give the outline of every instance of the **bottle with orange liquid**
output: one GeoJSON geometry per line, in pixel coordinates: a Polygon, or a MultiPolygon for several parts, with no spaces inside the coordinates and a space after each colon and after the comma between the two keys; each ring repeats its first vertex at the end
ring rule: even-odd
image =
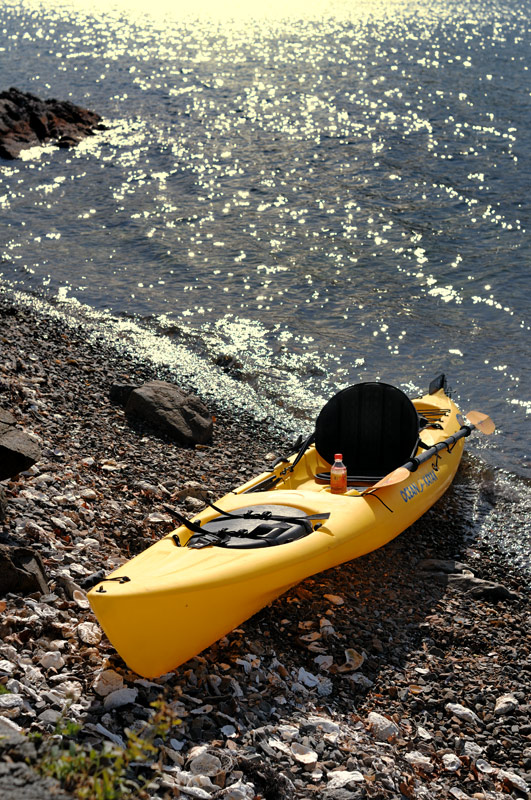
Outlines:
{"type": "Polygon", "coordinates": [[[345,493],[347,489],[347,470],[342,460],[342,454],[335,454],[334,459],[334,463],[330,472],[330,485],[332,493],[337,494],[345,493]]]}

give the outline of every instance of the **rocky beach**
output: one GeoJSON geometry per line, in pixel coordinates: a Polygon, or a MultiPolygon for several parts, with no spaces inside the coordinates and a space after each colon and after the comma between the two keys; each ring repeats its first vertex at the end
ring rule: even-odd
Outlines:
{"type": "Polygon", "coordinates": [[[429,513],[383,549],[305,581],[190,662],[157,680],[145,680],[130,672],[101,633],[84,594],[97,574],[107,573],[175,527],[172,509],[191,515],[203,506],[202,497],[218,498],[291,449],[279,436],[251,417],[234,419],[221,408],[208,408],[215,422],[210,442],[180,447],[170,437],[126,416],[123,407],[110,399],[111,386],[172,379],[101,342],[91,344],[80,327],[65,326],[58,317],[38,314],[0,294],[0,411],[13,416],[15,428],[31,437],[41,456],[30,468],[0,482],[0,797],[10,800],[86,797],[191,798],[242,800],[397,798],[445,798],[487,800],[528,797],[531,786],[531,747],[529,578],[474,535],[473,519],[460,512],[463,496],[511,514],[510,497],[499,498],[492,482],[478,486],[480,470],[466,454],[453,487],[429,513]],[[118,775],[119,789],[98,794],[90,782],[104,759],[118,775]],[[30,583],[16,584],[23,573],[30,583]]]}

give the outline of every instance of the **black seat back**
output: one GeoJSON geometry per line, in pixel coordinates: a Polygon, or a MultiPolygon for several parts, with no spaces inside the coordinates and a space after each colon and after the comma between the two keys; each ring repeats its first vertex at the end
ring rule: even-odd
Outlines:
{"type": "Polygon", "coordinates": [[[413,403],[401,390],[391,385],[379,382],[368,382],[354,385],[343,390],[330,399],[320,412],[316,422],[315,441],[317,452],[329,464],[333,463],[335,453],[341,453],[349,476],[371,479],[382,477],[409,460],[416,450],[419,433],[419,418],[413,403]]]}

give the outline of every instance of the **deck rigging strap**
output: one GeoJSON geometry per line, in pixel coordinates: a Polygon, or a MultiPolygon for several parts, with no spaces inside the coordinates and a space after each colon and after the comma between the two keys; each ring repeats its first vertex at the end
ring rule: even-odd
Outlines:
{"type": "MultiPolygon", "coordinates": [[[[210,546],[230,546],[231,540],[250,540],[257,543],[260,542],[266,547],[276,546],[282,542],[278,541],[278,537],[297,527],[292,523],[287,522],[277,523],[273,526],[263,521],[258,527],[249,530],[245,528],[235,529],[224,528],[214,531],[205,529],[202,534],[195,534],[191,536],[186,546],[192,549],[200,549],[210,546]],[[274,534],[273,538],[269,539],[268,535],[274,534]]],[[[309,530],[305,528],[303,535],[308,535],[312,530],[311,525],[309,530]]],[[[304,527],[299,524],[299,528],[304,527]]]]}
{"type": "Polygon", "coordinates": [[[314,442],[315,433],[313,433],[305,439],[300,436],[296,444],[298,447],[296,457],[292,464],[287,457],[279,457],[272,466],[274,468],[283,463],[288,464],[277,474],[273,473],[255,485],[241,493],[251,493],[255,493],[270,490],[280,483],[286,474],[292,472],[308,448],[314,442]]]}
{"type": "MultiPolygon", "coordinates": [[[[230,519],[243,519],[251,521],[258,520],[269,521],[273,521],[281,523],[298,524],[305,528],[308,533],[313,530],[311,523],[314,521],[321,521],[329,518],[330,513],[325,513],[302,516],[282,516],[273,514],[269,511],[263,512],[256,512],[248,511],[243,514],[239,514],[223,510],[211,503],[207,504],[220,514],[221,518],[230,519]]],[[[174,510],[172,512],[179,524],[185,527],[195,534],[206,535],[207,531],[199,524],[188,519],[178,512],[174,510]]],[[[173,540],[176,545],[178,544],[176,535],[173,535],[173,540]]],[[[218,521],[218,518],[207,521],[212,522],[218,521]]]]}
{"type": "Polygon", "coordinates": [[[307,438],[303,440],[301,444],[296,457],[293,462],[283,470],[281,471],[280,475],[283,475],[289,472],[293,472],[296,465],[297,465],[308,448],[315,440],[315,432],[312,432],[307,438]]]}
{"type": "Polygon", "coordinates": [[[318,521],[327,519],[331,516],[329,512],[302,516],[298,515],[292,516],[286,516],[276,515],[268,511],[256,513],[251,510],[241,514],[226,511],[218,507],[212,503],[208,502],[208,505],[224,517],[235,519],[262,520],[295,523],[305,525],[306,522],[318,521]]]}
{"type": "MultiPolygon", "coordinates": [[[[128,576],[115,576],[113,577],[104,577],[98,582],[101,584],[106,581],[111,582],[116,582],[122,584],[132,581],[128,576]]],[[[100,585],[96,592],[101,593],[105,593],[106,591],[104,587],[100,585]]]]}

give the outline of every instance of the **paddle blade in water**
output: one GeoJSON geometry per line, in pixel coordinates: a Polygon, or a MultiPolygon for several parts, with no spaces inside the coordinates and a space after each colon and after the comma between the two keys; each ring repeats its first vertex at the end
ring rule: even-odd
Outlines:
{"type": "Polygon", "coordinates": [[[495,429],[495,426],[492,420],[489,416],[478,411],[474,410],[467,413],[468,420],[479,430],[483,433],[489,435],[493,433],[495,429]]]}

